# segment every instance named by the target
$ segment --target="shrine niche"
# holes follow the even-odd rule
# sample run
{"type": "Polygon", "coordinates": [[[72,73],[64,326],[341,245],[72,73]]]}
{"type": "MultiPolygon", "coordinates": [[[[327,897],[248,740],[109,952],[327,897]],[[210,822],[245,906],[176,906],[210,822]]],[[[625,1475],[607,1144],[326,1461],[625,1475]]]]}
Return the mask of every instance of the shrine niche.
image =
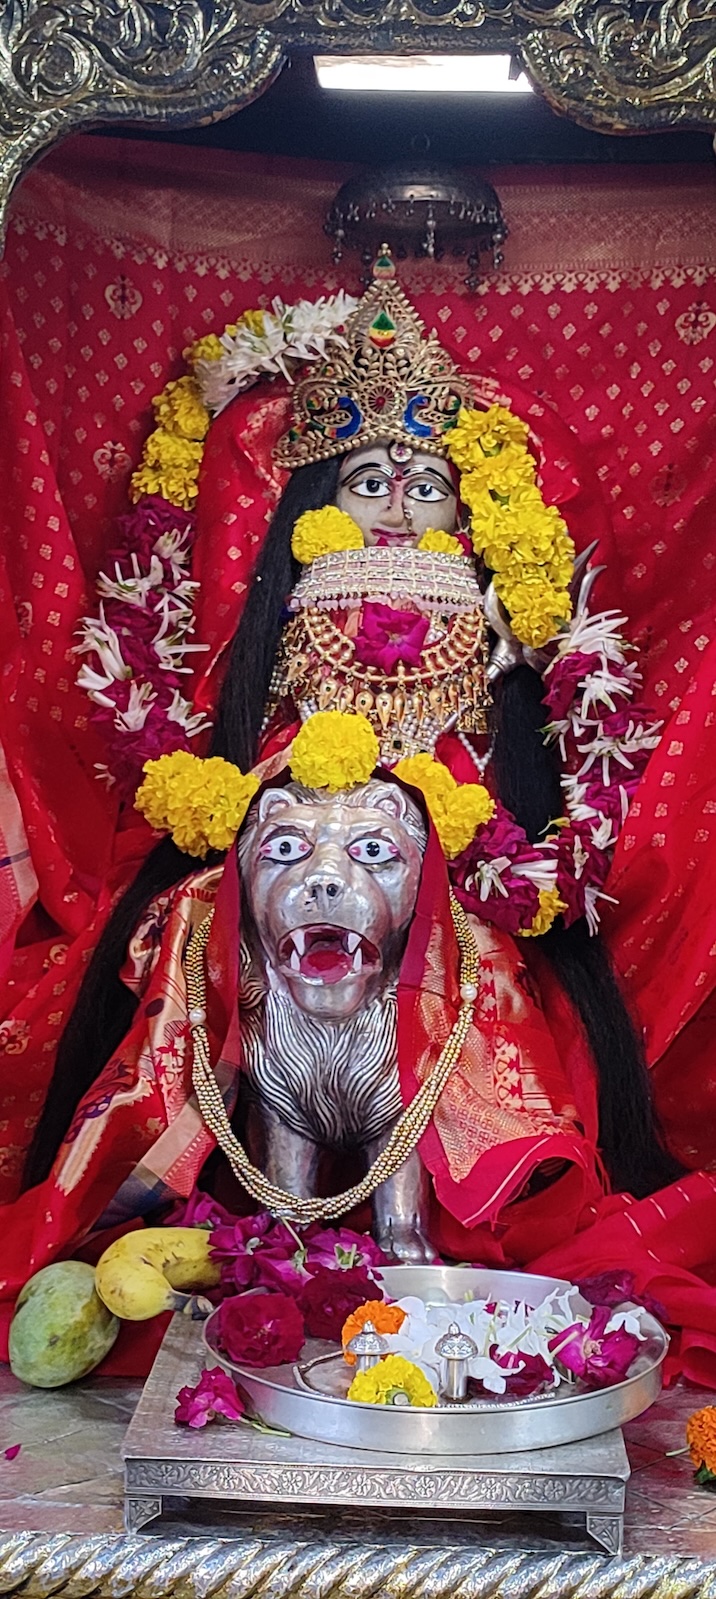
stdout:
{"type": "Polygon", "coordinates": [[[533,83],[557,111],[584,125],[609,132],[643,132],[682,127],[709,128],[716,119],[713,102],[714,38],[709,8],[676,0],[651,0],[637,7],[608,1],[554,0],[440,0],[424,7],[415,0],[344,0],[327,8],[322,0],[300,5],[293,0],[185,0],[182,6],[138,0],[107,6],[96,0],[71,0],[49,7],[41,0],[22,0],[0,16],[0,59],[4,100],[0,112],[0,209],[4,217],[9,193],[30,163],[56,140],[79,128],[110,122],[179,128],[228,116],[261,95],[273,82],[291,53],[317,50],[361,53],[368,27],[374,52],[468,51],[510,53],[520,60],[533,83]]]}
{"type": "MultiPolygon", "coordinates": [[[[148,1370],[168,1310],[179,1312],[126,1444],[125,1517],[131,1535],[167,1512],[201,1520],[223,1498],[250,1529],[172,1548],[88,1528],[82,1547],[56,1528],[0,1551],[4,1582],[118,1593],[151,1580],[157,1591],[293,1595],[295,1560],[344,1597],[364,1558],[381,1590],[405,1579],[446,1598],[497,1558],[450,1529],[426,1556],[424,1515],[566,1512],[606,1555],[621,1554],[628,1463],[618,1433],[602,1449],[599,1430],[631,1420],[657,1397],[662,1368],[715,1387],[713,1001],[716,967],[711,908],[713,679],[712,416],[716,270],[706,185],[693,172],[672,183],[568,182],[503,170],[493,190],[464,177],[485,231],[484,260],[452,252],[450,193],[413,250],[382,235],[334,260],[324,231],[346,171],[242,155],[217,173],[189,151],[66,134],[110,123],[176,129],[230,115],[268,88],[296,51],[374,48],[510,51],[555,109],[612,132],[709,126],[713,44],[698,6],[642,5],[637,28],[619,6],[294,4],[146,4],[10,6],[0,24],[6,200],[14,184],[3,291],[4,695],[0,705],[3,913],[12,937],[0,1042],[1,1336],[22,1382],[84,1381],[83,1349],[49,1325],[55,1366],[22,1343],[49,1270],[100,1301],[103,1372],[148,1370]],[[339,1517],[352,1509],[419,1513],[414,1525],[346,1534],[339,1517]],[[490,1469],[450,1462],[445,1427],[452,1413],[456,1457],[474,1448],[468,1426],[493,1427],[490,1469]],[[342,1408],[345,1447],[386,1452],[379,1469],[344,1463],[321,1406],[342,1408]],[[328,1502],[337,1526],[272,1526],[276,1506],[316,1518],[328,1502]],[[536,1454],[568,1451],[556,1461],[518,1459],[522,1425],[536,1454]]],[[[582,1554],[571,1551],[549,1578],[559,1599],[574,1587],[582,1554]]],[[[511,1553],[509,1569],[529,1594],[536,1557],[511,1553]]],[[[74,1414],[72,1388],[46,1398],[48,1416],[74,1414]]],[[[634,1558],[628,1572],[635,1595],[652,1579],[634,1558]]]]}

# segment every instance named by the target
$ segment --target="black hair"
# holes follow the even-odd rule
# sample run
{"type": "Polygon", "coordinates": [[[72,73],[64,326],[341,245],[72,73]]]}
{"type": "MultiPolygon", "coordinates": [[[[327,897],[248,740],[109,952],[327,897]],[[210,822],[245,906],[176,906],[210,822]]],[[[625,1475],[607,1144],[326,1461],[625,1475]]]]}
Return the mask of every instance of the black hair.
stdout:
{"type": "MultiPolygon", "coordinates": [[[[645,1059],[604,946],[580,921],[567,930],[556,924],[540,943],[580,1018],[598,1073],[601,1154],[613,1184],[639,1197],[670,1181],[680,1170],[660,1143],[651,1101],[645,1059]]],[[[201,864],[179,850],[168,838],[156,846],[115,908],[96,949],[60,1041],[53,1079],[26,1161],[23,1182],[25,1189],[45,1179],[79,1102],[120,1043],[133,1019],[138,1002],[118,977],[130,937],[151,899],[179,882],[201,864]]],[[[303,467],[292,474],[269,528],[234,640],[209,753],[225,757],[246,772],[254,761],[279,640],[286,618],[285,601],[299,573],[290,548],[293,525],[302,511],[320,508],[336,499],[339,459],[303,467]]],[[[529,667],[519,667],[501,681],[496,697],[494,764],[497,793],[533,840],[562,809],[558,769],[553,752],[545,747],[541,733],[545,718],[540,679],[529,667]]]]}

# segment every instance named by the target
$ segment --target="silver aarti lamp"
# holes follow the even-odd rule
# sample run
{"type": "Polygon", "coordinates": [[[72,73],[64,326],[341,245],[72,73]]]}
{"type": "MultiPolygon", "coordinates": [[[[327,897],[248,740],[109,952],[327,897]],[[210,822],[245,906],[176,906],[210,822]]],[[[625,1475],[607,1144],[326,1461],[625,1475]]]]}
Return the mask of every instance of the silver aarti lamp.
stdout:
{"type": "Polygon", "coordinates": [[[381,1358],[386,1355],[388,1347],[385,1338],[377,1332],[374,1325],[370,1320],[366,1320],[361,1331],[350,1340],[347,1346],[347,1352],[354,1356],[356,1361],[356,1369],[358,1373],[367,1371],[378,1364],[381,1358]]]}
{"type": "Polygon", "coordinates": [[[333,201],[324,226],[326,232],[335,239],[333,261],[341,261],[345,249],[357,249],[368,267],[385,242],[398,260],[410,255],[438,260],[446,254],[467,258],[468,275],[464,281],[471,290],[478,286],[480,260],[486,256],[496,268],[503,260],[501,246],[508,235],[497,193],[490,184],[466,172],[448,167],[397,164],[366,172],[344,184],[333,201]]]}
{"type": "Polygon", "coordinates": [[[477,1344],[469,1335],[462,1332],[457,1323],[453,1322],[449,1326],[447,1331],[437,1342],[435,1346],[436,1353],[443,1362],[443,1373],[441,1385],[441,1396],[449,1402],[461,1402],[467,1398],[468,1368],[469,1362],[478,1354],[477,1344]]]}

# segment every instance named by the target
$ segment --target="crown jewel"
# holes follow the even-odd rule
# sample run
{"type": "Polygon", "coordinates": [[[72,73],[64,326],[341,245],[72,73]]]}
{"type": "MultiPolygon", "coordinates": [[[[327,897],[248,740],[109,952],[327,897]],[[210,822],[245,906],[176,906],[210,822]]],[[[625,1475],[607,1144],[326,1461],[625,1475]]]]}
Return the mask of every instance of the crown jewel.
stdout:
{"type": "Polygon", "coordinates": [[[386,437],[432,453],[444,454],[444,434],[455,425],[460,408],[475,404],[471,386],[440,345],[434,332],[426,336],[424,323],[395,280],[395,266],[386,245],[374,264],[372,285],[345,324],[344,347],[296,384],[293,394],[292,425],[275,448],[276,464],[291,470],[303,464],[339,455],[386,437]]]}

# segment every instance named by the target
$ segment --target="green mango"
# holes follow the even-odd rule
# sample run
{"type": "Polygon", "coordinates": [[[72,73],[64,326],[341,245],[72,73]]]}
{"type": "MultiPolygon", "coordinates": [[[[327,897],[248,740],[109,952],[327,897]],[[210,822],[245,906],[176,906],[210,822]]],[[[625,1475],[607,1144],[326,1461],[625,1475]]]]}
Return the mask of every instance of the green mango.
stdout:
{"type": "Polygon", "coordinates": [[[94,1287],[95,1269],[87,1264],[71,1260],[52,1264],[42,1269],[29,1280],[18,1297],[9,1334],[9,1355],[11,1370],[23,1382],[38,1388],[55,1388],[77,1380],[92,1371],[108,1353],[117,1337],[121,1323],[99,1299],[94,1287]]]}

